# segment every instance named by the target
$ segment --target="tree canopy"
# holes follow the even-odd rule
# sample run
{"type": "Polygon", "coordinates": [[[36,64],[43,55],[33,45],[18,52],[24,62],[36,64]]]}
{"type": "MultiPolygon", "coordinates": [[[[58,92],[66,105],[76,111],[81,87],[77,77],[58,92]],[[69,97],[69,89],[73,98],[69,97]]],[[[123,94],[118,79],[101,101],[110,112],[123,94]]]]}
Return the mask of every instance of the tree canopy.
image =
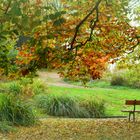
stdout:
{"type": "Polygon", "coordinates": [[[139,45],[140,39],[140,34],[139,36],[140,29],[136,27],[133,27],[129,24],[130,20],[127,15],[129,11],[129,6],[128,8],[129,0],[60,0],[47,0],[49,1],[41,0],[0,0],[0,51],[1,49],[0,58],[0,66],[4,69],[4,73],[8,75],[8,67],[13,63],[20,68],[20,72],[24,75],[38,68],[45,67],[61,69],[61,75],[68,77],[78,78],[86,75],[85,79],[92,77],[94,79],[100,78],[108,62],[113,63],[123,55],[129,53],[133,52],[135,48],[139,45]]]}

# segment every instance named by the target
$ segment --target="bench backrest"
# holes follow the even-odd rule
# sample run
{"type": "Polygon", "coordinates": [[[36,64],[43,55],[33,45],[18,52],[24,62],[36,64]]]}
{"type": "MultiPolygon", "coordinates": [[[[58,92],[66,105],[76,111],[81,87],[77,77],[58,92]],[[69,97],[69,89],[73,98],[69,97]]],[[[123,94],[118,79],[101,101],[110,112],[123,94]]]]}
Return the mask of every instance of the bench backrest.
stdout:
{"type": "Polygon", "coordinates": [[[140,105],[140,100],[126,100],[125,104],[128,105],[133,105],[134,107],[133,109],[135,112],[136,106],[135,108],[136,105],[140,105]]]}
{"type": "Polygon", "coordinates": [[[140,105],[140,100],[126,100],[125,104],[128,105],[140,105]]]}

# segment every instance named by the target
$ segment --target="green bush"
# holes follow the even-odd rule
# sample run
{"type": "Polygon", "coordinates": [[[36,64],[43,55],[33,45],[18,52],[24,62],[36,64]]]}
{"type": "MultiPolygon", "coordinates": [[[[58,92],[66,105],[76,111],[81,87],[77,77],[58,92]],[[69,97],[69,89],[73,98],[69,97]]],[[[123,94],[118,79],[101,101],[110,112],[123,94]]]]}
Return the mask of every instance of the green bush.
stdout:
{"type": "Polygon", "coordinates": [[[94,100],[89,99],[85,101],[81,100],[83,99],[77,98],[75,100],[74,96],[73,98],[69,96],[50,95],[45,96],[45,95],[43,96],[36,96],[36,102],[38,106],[39,107],[43,109],[48,115],[55,116],[60,116],[74,118],[93,118],[104,117],[105,115],[105,109],[104,104],[101,100],[101,102],[97,102],[94,100]]]}
{"type": "Polygon", "coordinates": [[[133,67],[130,69],[126,69],[119,71],[118,71],[111,75],[112,79],[111,77],[111,85],[120,86],[127,86],[133,88],[140,88],[140,71],[139,73],[140,69],[140,66],[136,66],[138,67],[133,67]],[[117,76],[116,74],[117,72],[117,76]]]}
{"type": "Polygon", "coordinates": [[[43,94],[47,93],[47,86],[42,81],[38,79],[34,79],[34,80],[31,78],[23,77],[25,78],[21,78],[20,80],[4,83],[3,82],[0,86],[0,92],[4,93],[8,93],[12,94],[16,96],[18,95],[19,96],[23,96],[21,97],[26,96],[31,97],[37,94],[43,94]]]}
{"type": "Polygon", "coordinates": [[[140,88],[140,74],[139,70],[140,72],[140,67],[135,68],[134,66],[131,70],[128,70],[126,71],[124,76],[126,77],[127,81],[127,86],[129,86],[135,88],[140,88]]]}
{"type": "Polygon", "coordinates": [[[125,85],[125,81],[126,82],[123,76],[119,75],[113,75],[111,79],[111,85],[114,86],[121,86],[125,85]]]}
{"type": "Polygon", "coordinates": [[[21,125],[25,125],[25,126],[34,124],[35,122],[35,117],[33,113],[31,108],[30,108],[28,104],[23,101],[22,101],[19,99],[11,95],[5,95],[3,98],[3,99],[0,105],[0,121],[6,121],[14,123],[12,124],[21,125]]]}
{"type": "Polygon", "coordinates": [[[132,87],[136,88],[140,88],[140,80],[133,82],[132,87]]]}
{"type": "Polygon", "coordinates": [[[29,93],[30,91],[30,93],[35,95],[38,94],[46,93],[47,89],[45,84],[40,80],[39,79],[35,79],[33,80],[32,78],[24,77],[25,78],[21,78],[19,82],[21,86],[22,84],[23,88],[23,93],[25,91],[29,92],[26,90],[30,89],[29,93]]]}

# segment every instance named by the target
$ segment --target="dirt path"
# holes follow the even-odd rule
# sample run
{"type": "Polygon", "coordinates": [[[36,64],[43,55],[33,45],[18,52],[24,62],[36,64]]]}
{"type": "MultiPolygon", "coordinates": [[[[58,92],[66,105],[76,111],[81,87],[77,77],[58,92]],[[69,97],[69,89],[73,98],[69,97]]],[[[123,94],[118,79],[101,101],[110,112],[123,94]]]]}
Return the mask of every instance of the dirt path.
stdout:
{"type": "Polygon", "coordinates": [[[80,88],[84,88],[82,86],[78,86],[67,83],[63,81],[63,79],[59,76],[60,75],[56,73],[58,72],[53,72],[43,71],[39,71],[38,74],[40,78],[41,79],[49,85],[59,86],[66,87],[71,87],[80,88]]]}

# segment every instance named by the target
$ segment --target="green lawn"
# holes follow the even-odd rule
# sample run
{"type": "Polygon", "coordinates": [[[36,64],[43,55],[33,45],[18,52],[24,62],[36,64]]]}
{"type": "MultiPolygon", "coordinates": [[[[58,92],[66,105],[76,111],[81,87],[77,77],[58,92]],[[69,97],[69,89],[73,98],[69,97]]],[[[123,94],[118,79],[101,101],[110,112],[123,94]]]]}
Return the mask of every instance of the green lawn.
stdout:
{"type": "MultiPolygon", "coordinates": [[[[80,95],[80,98],[86,99],[87,98],[92,98],[90,97],[97,99],[97,100],[100,99],[104,100],[106,108],[106,112],[108,116],[112,116],[129,115],[125,113],[123,113],[120,111],[126,107],[127,106],[124,106],[126,98],[127,99],[135,99],[140,100],[140,89],[133,89],[126,87],[118,87],[120,86],[115,87],[111,86],[107,83],[103,82],[98,82],[100,83],[96,83],[92,88],[76,88],[66,87],[52,86],[48,86],[47,93],[51,94],[60,95],[66,96],[64,95],[73,96],[74,98],[78,98],[80,95]]],[[[4,85],[6,86],[10,83],[4,83],[0,85],[1,89],[2,89],[4,85]]],[[[1,103],[3,93],[0,93],[0,101],[1,103]]],[[[140,109],[140,106],[136,107],[139,109],[140,109]]],[[[43,92],[42,94],[44,94],[43,92]]]]}
{"type": "MultiPolygon", "coordinates": [[[[71,88],[65,87],[49,86],[49,93],[57,95],[56,94],[65,96],[66,95],[72,96],[76,98],[79,96],[86,99],[86,98],[95,97],[97,99],[102,99],[106,102],[105,103],[107,110],[107,112],[106,112],[109,116],[111,115],[115,116],[122,115],[127,115],[125,112],[125,114],[121,112],[121,109],[123,109],[127,106],[124,106],[125,100],[128,99],[135,99],[140,100],[140,89],[137,89],[123,88],[124,87],[120,88],[102,88],[96,87],[98,88],[71,88]]],[[[140,109],[139,105],[137,108],[138,109],[140,109]]]]}

